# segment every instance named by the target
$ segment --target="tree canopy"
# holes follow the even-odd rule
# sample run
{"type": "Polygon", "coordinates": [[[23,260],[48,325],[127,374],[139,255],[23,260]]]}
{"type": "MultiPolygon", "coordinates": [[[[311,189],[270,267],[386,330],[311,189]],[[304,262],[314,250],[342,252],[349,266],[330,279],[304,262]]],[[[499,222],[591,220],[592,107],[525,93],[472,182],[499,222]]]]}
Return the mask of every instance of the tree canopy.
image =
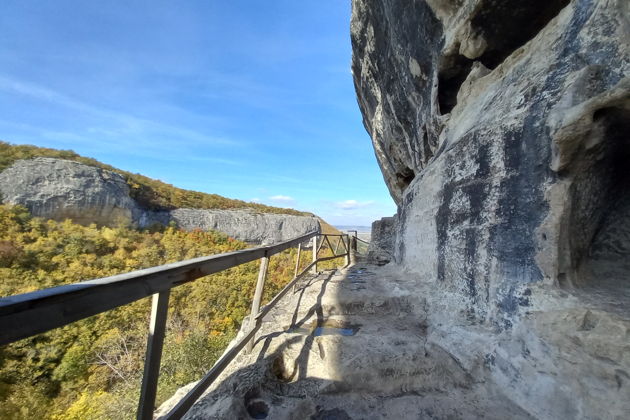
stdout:
{"type": "MultiPolygon", "coordinates": [[[[118,419],[133,418],[138,400],[148,328],[150,300],[144,299],[116,309],[0,348],[0,418],[23,419],[118,419]]],[[[32,217],[23,206],[0,205],[0,296],[6,296],[111,275],[196,257],[243,249],[249,245],[217,232],[185,231],[170,227],[158,227],[141,231],[123,227],[80,226],[69,220],[58,222],[32,217]]],[[[250,262],[173,289],[170,299],[168,325],[160,376],[158,403],[171,396],[177,388],[201,377],[213,364],[234,337],[250,307],[258,270],[258,262],[250,262]]],[[[271,257],[263,301],[268,301],[292,278],[297,250],[291,249],[271,257]]],[[[302,253],[302,267],[311,260],[310,251],[302,253]]],[[[323,262],[322,267],[333,268],[338,261],[323,262]]]]}

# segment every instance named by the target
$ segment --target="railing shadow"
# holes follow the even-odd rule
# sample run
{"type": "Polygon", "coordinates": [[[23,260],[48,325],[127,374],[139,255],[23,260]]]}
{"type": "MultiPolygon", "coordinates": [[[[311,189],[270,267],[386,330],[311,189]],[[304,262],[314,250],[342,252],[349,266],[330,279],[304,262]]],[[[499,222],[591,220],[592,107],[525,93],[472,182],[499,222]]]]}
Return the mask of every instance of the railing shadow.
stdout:
{"type": "MultiPolygon", "coordinates": [[[[337,385],[331,380],[307,376],[307,369],[312,356],[316,338],[314,334],[294,333],[308,323],[314,326],[323,324],[326,319],[323,309],[323,300],[335,271],[331,270],[310,278],[298,288],[292,297],[290,315],[284,314],[284,323],[279,318],[270,319],[269,325],[274,325],[274,330],[260,336],[256,341],[253,354],[244,356],[239,362],[248,364],[225,377],[218,378],[216,386],[198,400],[185,417],[191,418],[241,419],[266,418],[272,412],[274,404],[278,404],[278,399],[288,399],[290,404],[296,406],[291,410],[298,413],[308,405],[309,396],[321,389],[337,385]],[[304,303],[305,292],[315,293],[315,287],[317,295],[315,299],[304,303]],[[286,355],[298,349],[296,353],[291,355],[291,366],[286,365],[286,355]],[[252,361],[248,363],[248,356],[252,361]]],[[[157,418],[162,419],[166,418],[164,409],[157,418]]],[[[336,358],[330,355],[331,361],[336,358]]]]}
{"type": "Polygon", "coordinates": [[[278,314],[269,313],[270,319],[265,319],[267,330],[255,340],[252,355],[244,355],[236,361],[242,367],[225,376],[220,377],[212,388],[194,404],[186,418],[211,418],[240,419],[263,418],[287,415],[291,418],[345,418],[343,410],[333,413],[320,410],[312,404],[312,396],[346,389],[348,385],[342,378],[336,379],[326,375],[320,376],[316,373],[308,370],[314,366],[326,370],[334,376],[336,372],[342,372],[343,368],[337,364],[341,359],[340,349],[329,344],[325,355],[314,329],[325,326],[331,315],[337,320],[346,320],[342,310],[332,315],[326,306],[339,299],[348,298],[356,286],[351,280],[354,270],[347,266],[345,273],[340,279],[339,271],[322,272],[308,278],[296,288],[278,314]],[[333,280],[339,283],[331,293],[330,285],[333,280]],[[282,407],[283,413],[277,413],[278,407],[282,407]]]}
{"type": "MultiPolygon", "coordinates": [[[[324,317],[322,309],[322,300],[327,288],[328,283],[333,275],[333,272],[319,274],[315,277],[309,280],[305,286],[299,288],[300,292],[297,303],[293,312],[291,322],[287,330],[290,331],[302,328],[307,321],[315,315],[314,325],[322,325],[324,321],[324,317]],[[321,287],[317,297],[315,305],[311,306],[299,321],[297,320],[303,295],[307,288],[311,287],[315,284],[321,282],[321,287]]],[[[313,335],[308,335],[297,359],[298,372],[304,372],[306,366],[308,362],[308,354],[312,346],[313,339],[313,335]]],[[[263,359],[269,347],[271,340],[287,332],[283,330],[270,333],[259,338],[257,342],[264,341],[262,348],[258,352],[257,362],[263,359]]]]}

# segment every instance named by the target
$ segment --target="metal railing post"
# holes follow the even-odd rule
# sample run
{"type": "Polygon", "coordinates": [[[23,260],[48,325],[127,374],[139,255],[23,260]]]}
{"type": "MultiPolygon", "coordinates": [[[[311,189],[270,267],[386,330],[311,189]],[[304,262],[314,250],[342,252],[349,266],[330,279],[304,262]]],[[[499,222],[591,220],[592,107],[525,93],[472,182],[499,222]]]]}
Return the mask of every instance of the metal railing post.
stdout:
{"type": "MultiPolygon", "coordinates": [[[[268,269],[269,257],[265,255],[265,256],[261,258],[261,262],[254,297],[252,302],[252,306],[251,311],[249,322],[249,329],[254,329],[256,322],[256,317],[258,314],[260,309],[260,305],[262,297],[267,270],[268,269]]],[[[247,344],[245,349],[248,354],[253,348],[254,343],[255,339],[255,334],[247,344]]]]}
{"type": "Polygon", "coordinates": [[[317,274],[317,262],[316,264],[317,258],[318,249],[317,246],[317,235],[312,238],[312,261],[315,263],[312,269],[312,274],[317,274]]]}
{"type": "Polygon", "coordinates": [[[152,420],[156,397],[160,365],[165,334],[170,289],[162,292],[154,294],[152,298],[152,306],[143,377],[142,381],[141,392],[137,415],[137,420],[152,420]]]}

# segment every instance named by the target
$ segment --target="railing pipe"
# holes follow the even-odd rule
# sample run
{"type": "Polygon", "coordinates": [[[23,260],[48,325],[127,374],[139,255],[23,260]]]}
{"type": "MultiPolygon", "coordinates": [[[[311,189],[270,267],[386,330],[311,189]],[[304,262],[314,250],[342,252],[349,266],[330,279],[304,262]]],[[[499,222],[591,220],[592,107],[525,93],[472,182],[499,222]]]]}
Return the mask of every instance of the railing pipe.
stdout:
{"type": "MultiPolygon", "coordinates": [[[[301,259],[301,255],[302,243],[298,244],[298,248],[297,252],[295,269],[294,278],[294,279],[298,276],[300,261],[301,259]]],[[[295,292],[297,284],[298,283],[294,283],[293,290],[293,292],[295,292]]]]}
{"type": "MultiPolygon", "coordinates": [[[[72,322],[119,307],[153,294],[151,315],[140,401],[136,418],[142,420],[152,419],[156,398],[160,364],[166,329],[169,296],[171,288],[226,269],[260,258],[261,262],[247,332],[240,341],[223,355],[211,370],[166,417],[175,419],[180,418],[208,386],[244,347],[252,351],[256,332],[260,327],[263,318],[278,302],[308,271],[317,274],[317,263],[343,257],[344,254],[318,258],[318,232],[313,232],[276,245],[249,249],[174,263],[110,277],[72,284],[4,298],[0,298],[0,345],[66,325],[72,322]],[[298,244],[295,278],[260,311],[260,307],[270,256],[298,244]],[[298,275],[302,242],[312,238],[313,261],[298,275]]],[[[329,235],[338,236],[345,249],[346,266],[350,261],[351,244],[348,235],[329,235]]],[[[321,235],[326,242],[332,248],[329,238],[325,235],[321,235]]]]}
{"type": "Polygon", "coordinates": [[[333,247],[327,235],[324,235],[325,242],[326,242],[331,252],[332,250],[333,252],[333,247]]]}
{"type": "Polygon", "coordinates": [[[302,243],[298,244],[298,248],[297,252],[296,261],[295,267],[294,278],[297,277],[298,273],[301,256],[301,255],[302,243]]]}
{"type": "Polygon", "coordinates": [[[357,243],[356,236],[351,236],[350,235],[349,240],[351,242],[350,247],[350,261],[351,265],[356,263],[357,243]]]}
{"type": "Polygon", "coordinates": [[[334,248],[334,252],[333,250],[334,255],[337,255],[338,249],[342,239],[340,238],[342,237],[340,237],[337,242],[334,248]]]}
{"type": "Polygon", "coordinates": [[[0,345],[6,344],[74,322],[124,305],[208,275],[267,256],[273,255],[314,237],[318,232],[313,232],[297,238],[271,246],[253,248],[178,262],[99,279],[81,282],[8,297],[0,298],[0,345]]]}

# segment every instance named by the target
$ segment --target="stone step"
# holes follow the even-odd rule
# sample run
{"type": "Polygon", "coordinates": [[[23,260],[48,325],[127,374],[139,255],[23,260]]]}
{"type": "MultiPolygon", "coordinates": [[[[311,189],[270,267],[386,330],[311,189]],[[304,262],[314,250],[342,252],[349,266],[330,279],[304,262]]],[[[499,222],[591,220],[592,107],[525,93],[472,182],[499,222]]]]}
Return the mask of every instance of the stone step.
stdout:
{"type": "Polygon", "coordinates": [[[413,308],[422,308],[416,296],[399,286],[399,282],[385,281],[367,269],[355,266],[351,269],[325,272],[306,280],[290,298],[291,303],[264,320],[268,330],[282,326],[283,341],[290,343],[274,360],[274,376],[281,382],[288,383],[316,378],[318,384],[325,387],[317,392],[344,392],[349,389],[393,394],[456,386],[467,386],[470,382],[468,375],[457,363],[455,359],[439,347],[426,342],[426,314],[412,312],[413,308]]]}
{"type": "Polygon", "coordinates": [[[265,317],[252,352],[239,355],[230,369],[224,372],[214,388],[191,410],[189,418],[357,419],[406,418],[528,418],[522,411],[485,384],[473,378],[466,363],[460,362],[461,358],[430,340],[427,334],[435,335],[426,322],[425,303],[415,294],[410,292],[404,279],[386,277],[392,274],[382,270],[378,276],[358,266],[347,270],[324,272],[305,281],[265,317]]]}
{"type": "Polygon", "coordinates": [[[284,391],[290,394],[301,386],[294,387],[289,385],[315,378],[318,385],[318,392],[331,393],[352,391],[371,392],[385,395],[469,386],[472,381],[468,374],[451,355],[433,344],[426,342],[426,324],[412,316],[379,319],[373,316],[333,316],[322,318],[315,315],[292,326],[285,326],[285,341],[292,344],[279,352],[272,363],[272,375],[284,391]]]}
{"type": "MultiPolygon", "coordinates": [[[[295,318],[303,318],[310,313],[316,312],[325,317],[340,315],[384,315],[403,316],[412,312],[413,308],[422,308],[423,306],[419,297],[401,288],[395,283],[388,283],[367,270],[348,270],[350,271],[324,272],[301,283],[294,294],[288,297],[293,301],[282,310],[276,312],[276,318],[289,315],[295,318]],[[287,315],[288,311],[293,313],[287,315]]],[[[270,317],[266,321],[273,321],[270,317]]]]}
{"type": "Polygon", "coordinates": [[[532,418],[528,413],[499,394],[469,390],[454,390],[447,393],[434,392],[420,393],[411,393],[385,397],[377,395],[358,393],[349,393],[333,395],[329,394],[316,395],[311,398],[288,398],[261,394],[256,398],[243,403],[249,418],[267,418],[277,420],[292,419],[335,420],[410,419],[513,419],[523,420],[532,418]],[[256,415],[266,413],[265,417],[256,415]]]}

